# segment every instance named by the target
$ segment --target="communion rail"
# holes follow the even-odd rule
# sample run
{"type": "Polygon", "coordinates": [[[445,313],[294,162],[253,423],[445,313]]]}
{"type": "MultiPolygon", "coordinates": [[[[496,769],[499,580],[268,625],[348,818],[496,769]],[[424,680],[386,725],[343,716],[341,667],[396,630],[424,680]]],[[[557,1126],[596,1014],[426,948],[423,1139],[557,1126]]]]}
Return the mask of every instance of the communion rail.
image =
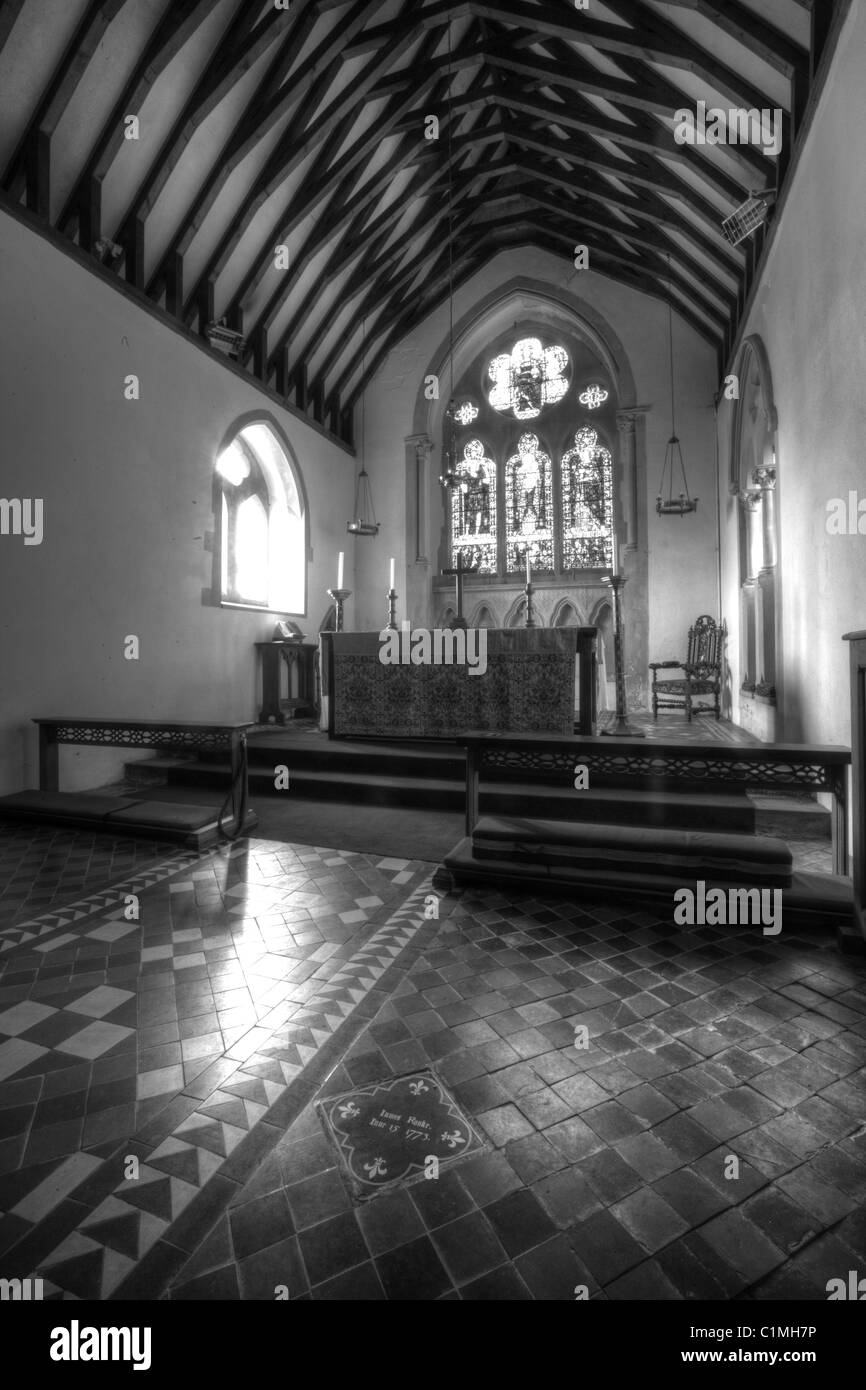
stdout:
{"type": "Polygon", "coordinates": [[[251,723],[220,723],[136,720],[113,720],[70,718],[37,718],[32,721],[39,727],[39,788],[44,792],[59,791],[59,744],[76,744],[97,747],[160,748],[176,753],[227,750],[229,754],[232,786],[246,784],[246,731],[255,725],[251,723]]]}
{"type": "Polygon", "coordinates": [[[587,768],[590,786],[650,787],[660,790],[699,786],[706,791],[730,792],[734,787],[776,791],[824,792],[832,794],[832,836],[834,873],[844,875],[848,870],[847,799],[847,771],[852,759],[850,750],[844,746],[795,744],[723,745],[712,742],[686,744],[653,740],[651,744],[633,739],[566,737],[469,732],[455,741],[466,749],[466,834],[470,837],[479,816],[480,782],[483,774],[506,775],[511,779],[564,774],[571,782],[576,763],[587,768]]]}

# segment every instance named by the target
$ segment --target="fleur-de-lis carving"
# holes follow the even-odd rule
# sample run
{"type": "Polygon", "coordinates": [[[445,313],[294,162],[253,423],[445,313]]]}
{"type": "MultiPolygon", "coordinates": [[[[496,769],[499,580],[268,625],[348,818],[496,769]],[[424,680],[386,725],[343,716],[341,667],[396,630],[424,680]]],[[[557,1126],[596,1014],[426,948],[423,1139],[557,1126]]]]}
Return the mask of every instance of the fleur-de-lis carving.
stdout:
{"type": "Polygon", "coordinates": [[[380,1156],[368,1163],[363,1165],[364,1169],[369,1175],[371,1179],[377,1176],[384,1176],[387,1171],[386,1165],[380,1156]]]}
{"type": "Polygon", "coordinates": [[[416,1096],[422,1093],[429,1091],[429,1088],[424,1081],[411,1082],[409,1088],[412,1094],[416,1096]]]}
{"type": "Polygon", "coordinates": [[[351,1101],[339,1107],[339,1114],[342,1119],[354,1118],[360,1114],[360,1109],[351,1101]]]}
{"type": "Polygon", "coordinates": [[[466,1142],[464,1136],[457,1131],[449,1132],[445,1131],[440,1137],[442,1142],[446,1142],[451,1149],[453,1149],[466,1142]]]}

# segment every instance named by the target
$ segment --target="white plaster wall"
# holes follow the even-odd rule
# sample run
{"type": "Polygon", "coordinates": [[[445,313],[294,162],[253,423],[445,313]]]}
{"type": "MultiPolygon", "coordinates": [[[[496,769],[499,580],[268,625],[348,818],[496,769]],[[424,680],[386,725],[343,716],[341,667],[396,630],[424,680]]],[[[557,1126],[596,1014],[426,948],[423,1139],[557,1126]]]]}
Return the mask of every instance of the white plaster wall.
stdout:
{"type": "MultiPolygon", "coordinates": [[[[827,502],[853,490],[866,499],[866,396],[863,379],[866,356],[866,274],[864,270],[864,218],[866,214],[866,163],[857,155],[856,133],[866,128],[866,4],[852,6],[794,178],[743,335],[760,334],[769,357],[778,416],[777,491],[780,536],[779,557],[781,640],[777,661],[780,737],[791,741],[850,743],[847,649],[841,634],[866,627],[866,536],[831,536],[826,533],[827,502]]],[[[724,589],[727,611],[737,617],[736,507],[722,492],[724,589]]],[[[720,410],[720,454],[724,488],[730,464],[731,405],[720,410]]],[[[735,630],[729,647],[735,655],[739,638],[735,630]]],[[[741,678],[737,662],[735,692],[741,678]]]]}
{"type": "MultiPolygon", "coordinates": [[[[718,568],[712,401],[717,379],[716,357],[710,345],[675,315],[674,326],[678,425],[691,491],[701,499],[697,514],[683,518],[657,518],[654,508],[666,443],[670,433],[670,398],[667,338],[667,309],[662,302],[593,272],[577,272],[564,260],[528,247],[502,252],[455,294],[455,323],[497,288],[520,276],[543,282],[553,291],[565,289],[602,315],[623,343],[636,382],[636,404],[652,406],[646,418],[647,450],[646,493],[650,551],[649,588],[651,660],[684,656],[689,623],[702,611],[717,615],[718,568]]],[[[448,332],[448,303],[423,321],[386,359],[366,395],[366,455],[382,530],[377,541],[357,541],[358,622],[361,627],[380,627],[385,620],[388,556],[395,554],[401,604],[398,618],[409,616],[417,624],[428,620],[426,614],[404,612],[407,578],[405,543],[405,436],[412,433],[417,394],[426,374],[435,370],[434,356],[448,332]]],[[[442,519],[441,491],[434,482],[427,548],[431,576],[435,569],[442,519]]],[[[447,373],[433,436],[436,447],[430,469],[435,480],[440,470],[441,408],[448,401],[447,373]]],[[[455,380],[463,368],[456,362],[455,380]]]]}
{"type": "MultiPolygon", "coordinates": [[[[344,528],[353,502],[353,457],[145,311],[6,213],[0,212],[4,290],[0,361],[0,434],[3,456],[0,496],[44,499],[44,540],[40,546],[24,546],[21,537],[0,537],[0,793],[37,785],[35,716],[59,716],[251,720],[257,713],[258,683],[253,642],[272,636],[274,615],[204,606],[201,591],[212,583],[212,555],[204,549],[204,532],[213,528],[212,479],[216,450],[237,417],[258,410],[281,425],[302,472],[311,519],[307,612],[296,619],[307,635],[315,634],[330,602],[325,590],[336,582],[336,553],[346,551],[346,586],[354,589],[353,556],[344,528]],[[124,401],[123,378],[134,371],[141,379],[141,401],[124,401]],[[125,661],[122,641],[128,633],[140,637],[141,661],[125,661]]],[[[128,756],[121,749],[103,752],[69,746],[61,750],[61,787],[97,786],[115,774],[128,756]]]]}

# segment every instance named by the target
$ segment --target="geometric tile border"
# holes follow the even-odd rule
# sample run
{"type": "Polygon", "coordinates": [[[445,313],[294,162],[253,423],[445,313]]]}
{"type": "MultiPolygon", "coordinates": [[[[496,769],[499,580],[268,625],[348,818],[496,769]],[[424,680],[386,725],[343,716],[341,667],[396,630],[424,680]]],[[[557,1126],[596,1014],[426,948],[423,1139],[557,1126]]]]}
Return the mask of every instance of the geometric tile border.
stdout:
{"type": "MultiPolygon", "coordinates": [[[[336,972],[306,981],[304,1003],[284,1002],[267,1015],[268,1028],[259,1023],[230,1047],[216,1065],[223,1073],[217,1086],[191,1108],[158,1143],[143,1146],[134,1136],[120,1147],[126,1152],[136,1152],[139,1164],[137,1181],[121,1177],[112,1191],[56,1247],[36,1261],[39,1274],[64,1297],[102,1299],[125,1296],[122,1287],[127,1277],[141,1272],[141,1261],[196,1199],[201,1198],[241,1144],[249,1140],[258,1125],[284,1108],[289,1091],[365,1000],[421,929],[437,925],[424,917],[424,903],[432,888],[429,873],[352,958],[336,972]]],[[[168,872],[175,873],[180,867],[175,861],[168,872]]]]}
{"type": "MultiPolygon", "coordinates": [[[[0,930],[0,953],[8,951],[20,945],[37,940],[41,943],[52,933],[81,921],[97,912],[118,908],[127,893],[138,893],[177,873],[181,869],[198,864],[217,851],[213,850],[204,855],[198,853],[176,852],[151,867],[112,885],[111,889],[98,890],[84,898],[64,905],[63,908],[46,912],[14,926],[0,930]]],[[[55,940],[50,944],[52,948],[65,943],[55,940]]]]}

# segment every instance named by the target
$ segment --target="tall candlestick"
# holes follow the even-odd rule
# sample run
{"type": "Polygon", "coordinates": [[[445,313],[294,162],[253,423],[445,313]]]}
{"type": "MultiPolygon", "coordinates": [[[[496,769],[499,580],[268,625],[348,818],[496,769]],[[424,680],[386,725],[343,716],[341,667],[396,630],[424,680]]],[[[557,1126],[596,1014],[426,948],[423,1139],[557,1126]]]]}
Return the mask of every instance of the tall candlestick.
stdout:
{"type": "Polygon", "coordinates": [[[344,569],[344,552],[339,552],[338,563],[338,570],[337,589],[339,590],[343,588],[344,569]]]}
{"type": "Polygon", "coordinates": [[[390,560],[390,578],[389,589],[393,590],[395,586],[395,560],[392,556],[390,560]]]}

